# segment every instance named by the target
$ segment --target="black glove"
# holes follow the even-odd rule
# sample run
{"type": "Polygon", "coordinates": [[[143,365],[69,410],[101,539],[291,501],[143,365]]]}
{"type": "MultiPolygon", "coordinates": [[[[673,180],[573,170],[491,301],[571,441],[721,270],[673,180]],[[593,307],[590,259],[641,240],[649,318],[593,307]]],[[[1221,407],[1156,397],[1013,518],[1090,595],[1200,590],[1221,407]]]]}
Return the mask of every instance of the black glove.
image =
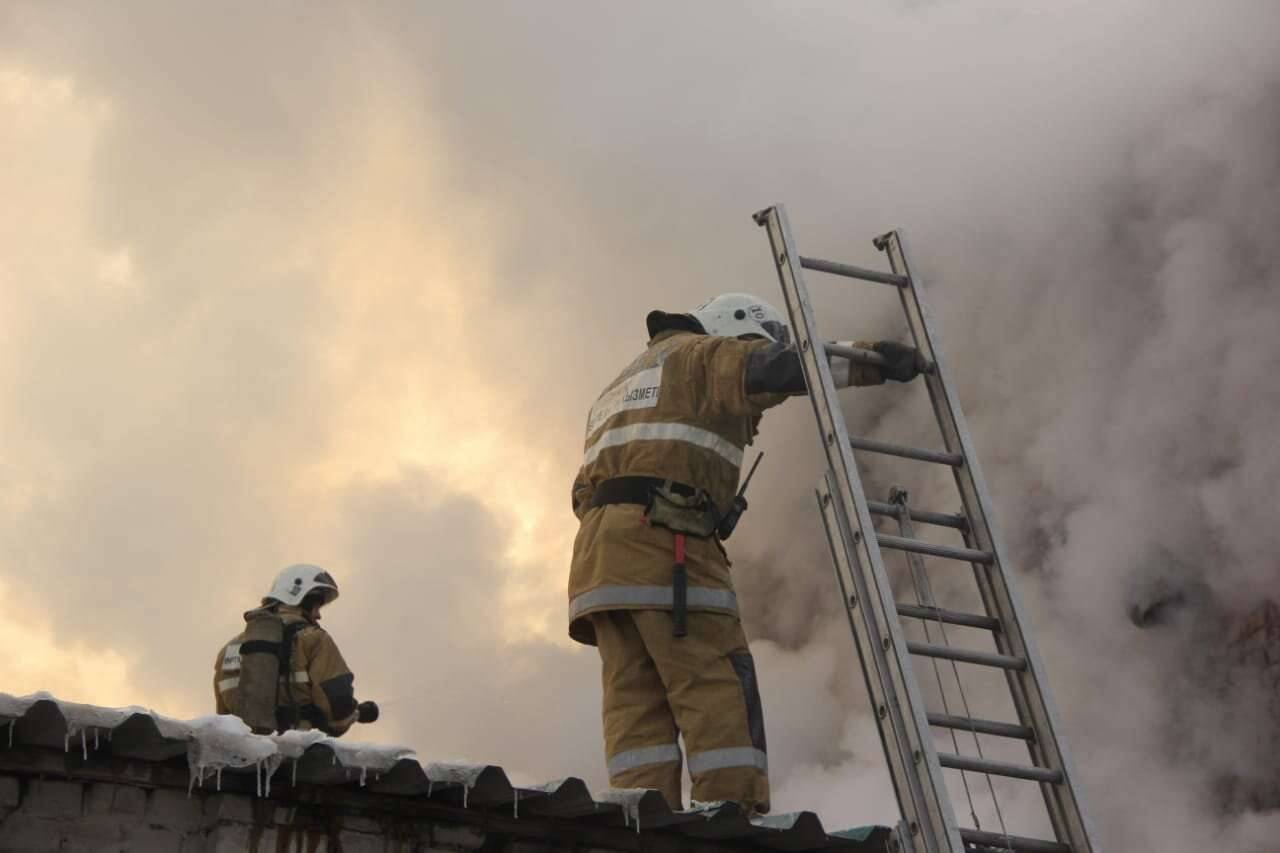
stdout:
{"type": "Polygon", "coordinates": [[[372,701],[365,701],[359,703],[357,707],[357,721],[360,723],[371,723],[376,721],[379,717],[379,709],[377,704],[372,701]]]}
{"type": "Polygon", "coordinates": [[[926,361],[921,353],[914,347],[893,341],[880,341],[872,345],[873,350],[883,356],[887,363],[880,369],[883,376],[887,379],[899,382],[909,382],[925,371],[926,361]]]}

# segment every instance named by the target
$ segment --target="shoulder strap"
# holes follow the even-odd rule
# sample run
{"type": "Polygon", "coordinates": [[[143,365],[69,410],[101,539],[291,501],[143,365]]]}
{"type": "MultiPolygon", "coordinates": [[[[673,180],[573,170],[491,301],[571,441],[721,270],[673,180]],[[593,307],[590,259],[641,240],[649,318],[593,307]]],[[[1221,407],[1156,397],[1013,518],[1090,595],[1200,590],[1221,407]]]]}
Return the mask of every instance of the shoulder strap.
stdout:
{"type": "Polygon", "coordinates": [[[294,641],[297,635],[302,631],[310,627],[318,627],[304,621],[289,623],[284,624],[283,638],[280,653],[280,660],[281,672],[288,678],[291,674],[289,666],[291,660],[294,641]]]}
{"type": "MultiPolygon", "coordinates": [[[[294,641],[299,633],[309,627],[316,627],[305,621],[285,623],[280,652],[280,672],[284,680],[284,687],[292,717],[290,721],[290,726],[296,726],[300,718],[299,704],[294,694],[293,674],[290,666],[294,641]]],[[[288,726],[281,725],[282,730],[288,726]]]]}

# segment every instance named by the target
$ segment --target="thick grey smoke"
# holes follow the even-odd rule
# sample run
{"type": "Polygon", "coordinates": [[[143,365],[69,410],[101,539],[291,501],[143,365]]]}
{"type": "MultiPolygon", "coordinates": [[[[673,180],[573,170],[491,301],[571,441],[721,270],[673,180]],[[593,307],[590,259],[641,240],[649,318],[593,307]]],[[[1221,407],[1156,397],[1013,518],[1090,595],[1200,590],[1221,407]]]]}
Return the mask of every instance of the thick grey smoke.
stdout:
{"type": "MultiPolygon", "coordinates": [[[[764,240],[748,214],[782,200],[807,253],[876,266],[872,235],[903,225],[923,272],[1093,811],[1107,849],[1267,850],[1275,817],[1222,806],[1224,776],[1265,777],[1260,706],[1243,686],[1213,682],[1223,620],[1277,590],[1269,492],[1279,462],[1269,439],[1280,405],[1274,389],[1280,64],[1271,3],[1116,2],[1105,6],[867,2],[863,4],[546,5],[206,7],[135,3],[122,10],[13,4],[0,11],[0,91],[8,106],[0,183],[18,203],[0,215],[0,455],[4,583],[71,648],[107,648],[126,656],[138,703],[202,709],[214,650],[278,565],[301,558],[329,564],[344,582],[344,597],[326,618],[370,696],[390,700],[376,737],[406,740],[428,755],[500,762],[526,779],[574,773],[602,785],[594,654],[559,642],[570,520],[566,500],[590,399],[643,343],[642,316],[651,307],[685,308],[722,289],[777,293],[764,240]],[[1187,603],[1144,631],[1128,615],[1175,589],[1187,603]]],[[[777,808],[817,808],[830,824],[892,820],[893,805],[810,493],[820,469],[806,403],[793,400],[765,420],[766,461],[732,552],[765,687],[777,808]]],[[[811,280],[833,337],[898,336],[891,293],[811,280]]],[[[860,431],[932,444],[920,395],[884,387],[850,393],[848,415],[860,431]]],[[[869,489],[903,482],[919,505],[948,510],[946,483],[908,466],[866,470],[869,489]]],[[[1013,828],[1035,828],[1035,795],[1011,788],[1000,798],[1013,828]]],[[[965,578],[940,578],[944,594],[960,596],[965,578]]],[[[977,696],[975,709],[999,716],[999,704],[977,696]]]]}
{"type": "MultiPolygon", "coordinates": [[[[940,284],[931,290],[1007,538],[1026,574],[1023,584],[1098,823],[1108,847],[1152,849],[1270,849],[1277,825],[1248,807],[1276,807],[1274,686],[1257,669],[1234,670],[1227,644],[1231,624],[1279,592],[1272,492],[1280,461],[1271,436],[1280,408],[1274,388],[1280,353],[1274,331],[1280,305],[1280,267],[1273,236],[1280,219],[1280,160],[1272,143],[1280,126],[1280,81],[1273,70],[1261,79],[1226,79],[1187,91],[1121,141],[1092,182],[1063,188],[1081,203],[1072,214],[1002,221],[998,210],[981,211],[974,244],[995,248],[966,258],[943,233],[920,258],[940,284]],[[1129,617],[1162,602],[1176,614],[1150,633],[1139,632],[1129,617]]],[[[851,396],[848,413],[863,430],[937,446],[925,405],[877,393],[851,396]]],[[[798,614],[813,610],[812,585],[786,603],[791,584],[759,580],[750,601],[769,603],[754,614],[767,633],[803,650],[827,640],[798,614]]],[[[955,509],[954,489],[907,466],[876,466],[863,472],[880,498],[890,482],[908,482],[919,505],[955,509]]],[[[1011,819],[1028,821],[1035,797],[998,789],[1016,802],[1011,819]]],[[[763,544],[759,568],[795,565],[763,544]]],[[[947,577],[941,587],[960,605],[967,584],[947,577]]],[[[1009,710],[985,695],[971,696],[975,709],[1009,710]]]]}
{"type": "MultiPolygon", "coordinates": [[[[1268,436],[1279,411],[1273,386],[1280,353],[1274,333],[1280,275],[1272,234],[1279,219],[1280,161],[1270,143],[1280,121],[1280,97],[1274,83],[1210,97],[1191,97],[1139,131],[1096,193],[1090,222],[1065,222],[1051,243],[1029,242],[1009,257],[1008,244],[1022,241],[1017,231],[1004,236],[1006,253],[993,270],[977,259],[930,266],[948,284],[966,274],[964,287],[933,289],[978,444],[1012,550],[1026,573],[1023,585],[1099,823],[1110,845],[1166,849],[1266,849],[1255,814],[1219,824],[1216,810],[1242,808],[1223,788],[1225,779],[1243,780],[1274,807],[1275,721],[1260,673],[1245,671],[1226,684],[1215,670],[1228,665],[1228,623],[1280,592],[1275,570],[1271,491],[1280,459],[1268,436]],[[1169,599],[1174,592],[1185,606],[1170,623],[1144,634],[1131,623],[1128,611],[1169,599]],[[1175,804],[1174,813],[1139,823],[1148,806],[1124,798],[1124,779],[1142,780],[1139,797],[1175,804]]],[[[922,405],[854,396],[849,412],[854,423],[923,443],[935,440],[922,405]]],[[[758,618],[789,645],[806,643],[795,631],[813,623],[773,616],[788,587],[779,583],[758,618]]],[[[955,508],[954,493],[937,480],[916,479],[913,492],[919,504],[955,508]]],[[[919,472],[868,468],[869,489],[882,490],[919,472]]],[[[962,584],[950,583],[953,604],[962,584]]]]}

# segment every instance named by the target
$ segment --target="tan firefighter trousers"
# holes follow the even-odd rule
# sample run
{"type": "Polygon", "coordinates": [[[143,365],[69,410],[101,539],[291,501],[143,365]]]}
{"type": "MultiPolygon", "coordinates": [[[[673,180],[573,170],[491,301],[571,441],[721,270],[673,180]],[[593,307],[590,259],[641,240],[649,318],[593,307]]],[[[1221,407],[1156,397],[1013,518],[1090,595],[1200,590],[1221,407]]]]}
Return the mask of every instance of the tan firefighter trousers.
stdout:
{"type": "Polygon", "coordinates": [[[769,810],[767,755],[762,711],[754,666],[739,619],[733,615],[689,611],[687,637],[673,638],[671,612],[660,610],[615,610],[591,614],[603,666],[603,723],[610,784],[616,788],[651,788],[660,791],[674,810],[681,807],[681,755],[676,736],[683,735],[692,783],[692,799],[703,802],[730,801],[763,814],[769,810]]]}

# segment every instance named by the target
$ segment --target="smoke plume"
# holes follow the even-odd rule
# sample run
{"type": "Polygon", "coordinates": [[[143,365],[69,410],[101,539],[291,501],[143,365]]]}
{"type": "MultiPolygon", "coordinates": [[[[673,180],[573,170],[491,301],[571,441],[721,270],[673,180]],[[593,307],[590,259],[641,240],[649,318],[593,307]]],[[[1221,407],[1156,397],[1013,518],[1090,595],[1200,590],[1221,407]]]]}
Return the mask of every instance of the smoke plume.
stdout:
{"type": "MultiPolygon", "coordinates": [[[[30,653],[0,668],[8,692],[50,688],[84,701],[148,704],[173,714],[209,711],[213,656],[282,565],[304,559],[330,568],[344,592],[324,618],[357,674],[357,691],[388,706],[360,736],[409,743],[425,757],[502,763],[521,782],[574,774],[604,786],[596,656],[564,639],[564,582],[574,525],[567,501],[591,400],[644,343],[644,312],[687,308],[722,290],[778,295],[765,237],[749,214],[783,201],[805,254],[879,267],[871,237],[903,226],[934,311],[1103,848],[1262,851],[1275,848],[1274,731],[1267,690],[1226,646],[1228,626],[1278,589],[1274,513],[1278,276],[1280,66],[1273,4],[1122,1],[1108,4],[872,2],[592,5],[255,4],[67,6],[14,2],[0,10],[0,370],[0,605],[6,639],[30,653]]],[[[829,826],[897,819],[811,491],[822,468],[807,403],[794,399],[767,416],[760,445],[768,454],[730,551],[764,690],[776,809],[817,809],[829,826]]],[[[825,332],[835,339],[902,337],[892,290],[809,277],[825,332]]],[[[936,447],[918,386],[850,390],[845,411],[856,433],[936,447]]],[[[913,464],[871,464],[862,473],[873,498],[900,483],[922,509],[957,509],[946,477],[913,464]]],[[[1042,832],[1035,788],[998,785],[999,817],[983,780],[968,780],[983,827],[1042,832]]],[[[932,560],[936,595],[971,607],[970,578],[932,560]]],[[[999,684],[977,683],[965,693],[975,715],[1007,717],[999,684]]],[[[957,812],[971,822],[967,792],[956,787],[957,812]]]]}

